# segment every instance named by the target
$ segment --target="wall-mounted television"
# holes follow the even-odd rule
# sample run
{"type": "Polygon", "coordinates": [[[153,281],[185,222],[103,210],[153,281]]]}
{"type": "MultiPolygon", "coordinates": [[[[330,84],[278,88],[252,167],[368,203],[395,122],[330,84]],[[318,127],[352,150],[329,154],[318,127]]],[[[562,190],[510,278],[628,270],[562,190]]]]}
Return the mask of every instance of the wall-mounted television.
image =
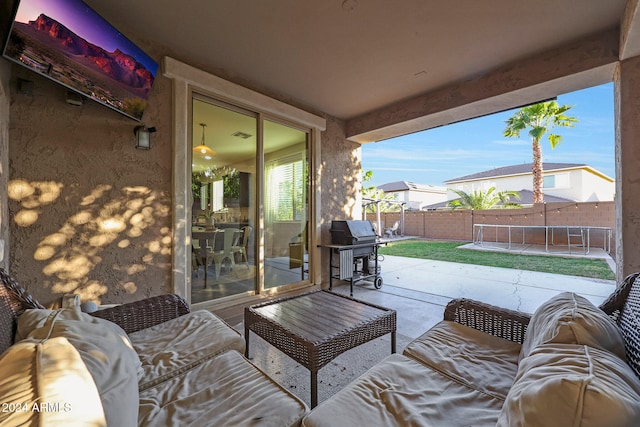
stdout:
{"type": "Polygon", "coordinates": [[[3,56],[121,113],[135,120],[141,120],[159,64],[151,58],[81,0],[20,0],[3,52],[3,56]]]}

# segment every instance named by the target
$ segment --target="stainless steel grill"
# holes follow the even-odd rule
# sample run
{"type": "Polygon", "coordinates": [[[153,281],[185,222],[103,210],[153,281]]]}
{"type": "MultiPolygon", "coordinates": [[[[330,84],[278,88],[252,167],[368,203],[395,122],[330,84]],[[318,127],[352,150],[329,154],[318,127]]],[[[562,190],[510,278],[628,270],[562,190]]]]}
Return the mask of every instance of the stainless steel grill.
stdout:
{"type": "Polygon", "coordinates": [[[333,220],[331,229],[332,243],[339,245],[359,245],[354,250],[354,257],[368,256],[373,252],[373,248],[377,240],[377,236],[374,228],[371,222],[367,220],[333,220]],[[370,243],[370,247],[360,247],[360,245],[366,245],[370,243]]]}
{"type": "Polygon", "coordinates": [[[381,269],[379,264],[377,251],[380,244],[378,237],[371,222],[366,220],[333,220],[331,227],[332,244],[324,246],[331,249],[330,264],[330,290],[332,286],[332,279],[349,280],[351,284],[351,295],[353,295],[353,283],[361,281],[372,281],[377,290],[382,286],[381,269]],[[333,254],[338,254],[338,265],[333,264],[333,254]],[[338,268],[338,274],[334,274],[334,268],[338,268]]]}

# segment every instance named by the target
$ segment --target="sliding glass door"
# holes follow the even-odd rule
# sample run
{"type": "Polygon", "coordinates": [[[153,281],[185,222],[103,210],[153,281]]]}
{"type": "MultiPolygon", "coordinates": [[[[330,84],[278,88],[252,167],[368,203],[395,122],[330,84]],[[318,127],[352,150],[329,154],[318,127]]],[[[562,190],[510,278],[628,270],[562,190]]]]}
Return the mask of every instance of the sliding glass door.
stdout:
{"type": "Polygon", "coordinates": [[[253,294],[257,288],[256,276],[255,233],[256,191],[257,115],[230,105],[202,97],[193,97],[192,162],[192,259],[191,302],[196,303],[241,294],[253,294]]]}
{"type": "Polygon", "coordinates": [[[308,133],[273,121],[264,120],[264,209],[265,261],[264,288],[271,288],[303,280],[308,279],[308,226],[309,204],[308,190],[309,186],[308,163],[308,133]]]}
{"type": "Polygon", "coordinates": [[[279,287],[309,280],[309,177],[309,131],[265,117],[258,113],[202,96],[194,95],[192,109],[192,189],[191,230],[192,254],[191,303],[199,303],[242,294],[249,295],[266,291],[273,292],[279,287]]]}

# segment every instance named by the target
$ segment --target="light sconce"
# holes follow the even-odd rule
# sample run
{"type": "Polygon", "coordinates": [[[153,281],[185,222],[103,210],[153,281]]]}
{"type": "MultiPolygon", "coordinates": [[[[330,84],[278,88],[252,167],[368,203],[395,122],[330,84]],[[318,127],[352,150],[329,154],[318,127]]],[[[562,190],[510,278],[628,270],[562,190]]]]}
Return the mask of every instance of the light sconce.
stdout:
{"type": "Polygon", "coordinates": [[[145,125],[139,125],[134,128],[134,133],[136,136],[136,144],[135,149],[148,150],[151,148],[150,138],[152,133],[156,132],[156,128],[154,127],[147,128],[145,125]]]}

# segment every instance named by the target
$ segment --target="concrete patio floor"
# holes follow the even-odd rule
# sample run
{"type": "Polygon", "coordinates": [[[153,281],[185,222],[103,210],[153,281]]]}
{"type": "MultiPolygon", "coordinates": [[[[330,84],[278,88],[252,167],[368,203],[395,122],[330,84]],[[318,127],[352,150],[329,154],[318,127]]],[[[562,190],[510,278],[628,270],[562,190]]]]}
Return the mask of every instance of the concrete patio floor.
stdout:
{"type": "MultiPolygon", "coordinates": [[[[392,256],[387,255],[381,263],[381,273],[384,283],[381,289],[377,290],[371,284],[364,282],[354,285],[354,297],[359,299],[395,309],[398,316],[398,333],[415,338],[442,319],[445,306],[451,299],[461,297],[476,299],[495,305],[531,313],[543,302],[562,291],[570,291],[582,295],[598,306],[616,287],[616,281],[519,270],[392,256]]],[[[342,282],[332,288],[336,292],[349,296],[349,284],[342,282]]]]}

